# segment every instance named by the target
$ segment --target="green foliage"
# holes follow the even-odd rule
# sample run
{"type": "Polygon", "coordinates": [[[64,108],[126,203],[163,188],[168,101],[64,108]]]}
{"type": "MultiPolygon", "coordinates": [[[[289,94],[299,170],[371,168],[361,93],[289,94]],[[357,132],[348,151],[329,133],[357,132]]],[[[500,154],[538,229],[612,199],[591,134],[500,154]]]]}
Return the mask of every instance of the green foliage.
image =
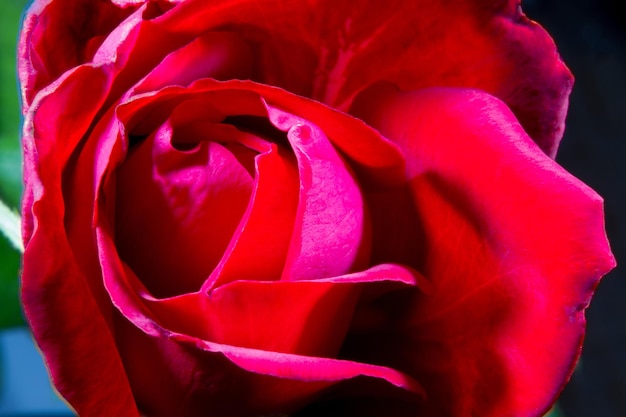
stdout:
{"type": "Polygon", "coordinates": [[[552,408],[548,414],[543,417],[564,417],[563,413],[561,413],[557,403],[553,408],[552,408]]]}
{"type": "MultiPolygon", "coordinates": [[[[22,179],[19,134],[21,120],[19,107],[18,90],[16,79],[16,50],[18,31],[26,0],[0,0],[0,198],[12,209],[18,208],[22,187],[22,179]]],[[[18,298],[18,274],[20,263],[20,254],[4,236],[0,234],[0,328],[23,324],[18,298]]]]}
{"type": "Polygon", "coordinates": [[[0,231],[7,238],[14,248],[23,253],[24,249],[23,248],[21,234],[21,223],[19,214],[8,208],[2,200],[0,200],[0,231]]]}

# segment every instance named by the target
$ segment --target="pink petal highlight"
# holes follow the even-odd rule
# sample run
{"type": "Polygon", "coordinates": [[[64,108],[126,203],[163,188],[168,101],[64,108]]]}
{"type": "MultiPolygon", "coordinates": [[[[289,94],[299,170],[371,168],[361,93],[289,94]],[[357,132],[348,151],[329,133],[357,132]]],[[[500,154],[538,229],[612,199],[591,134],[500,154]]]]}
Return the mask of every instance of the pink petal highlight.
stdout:
{"type": "Polygon", "coordinates": [[[298,161],[300,182],[300,199],[293,232],[291,245],[284,271],[284,279],[317,279],[340,275],[358,268],[364,263],[369,255],[369,238],[363,202],[359,187],[347,166],[341,159],[324,133],[313,123],[268,105],[268,115],[272,123],[278,128],[287,132],[290,143],[298,161]]]}

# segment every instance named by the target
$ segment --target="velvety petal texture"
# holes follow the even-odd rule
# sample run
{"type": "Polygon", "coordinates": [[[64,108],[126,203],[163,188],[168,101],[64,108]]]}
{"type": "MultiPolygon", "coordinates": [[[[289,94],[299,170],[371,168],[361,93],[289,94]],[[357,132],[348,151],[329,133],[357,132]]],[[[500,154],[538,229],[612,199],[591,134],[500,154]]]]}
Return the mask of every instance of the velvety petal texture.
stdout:
{"type": "Polygon", "coordinates": [[[397,338],[383,342],[384,360],[409,364],[413,371],[432,382],[427,416],[446,410],[445,416],[506,415],[530,416],[543,415],[548,399],[558,393],[578,354],[584,330],[584,310],[600,277],[614,265],[604,232],[601,198],[544,155],[530,139],[505,104],[481,91],[437,88],[402,94],[392,87],[383,85],[366,92],[355,104],[354,111],[398,144],[407,156],[407,175],[418,212],[422,246],[415,254],[416,266],[434,285],[431,293],[412,302],[394,333],[397,338]]]}
{"type": "Polygon", "coordinates": [[[215,2],[189,1],[182,2],[159,0],[130,2],[80,1],[85,6],[71,8],[76,14],[64,13],[67,0],[37,1],[26,18],[27,25],[22,37],[20,78],[25,86],[25,104],[30,104],[33,94],[55,78],[38,69],[41,65],[56,76],[78,64],[88,63],[96,44],[94,63],[115,60],[119,71],[128,76],[136,77],[147,73],[168,53],[208,31],[223,30],[235,32],[250,45],[254,55],[254,67],[250,69],[252,79],[311,97],[346,111],[356,94],[373,83],[384,80],[394,82],[407,91],[434,85],[482,88],[505,101],[513,110],[533,139],[551,156],[555,155],[563,131],[567,100],[572,84],[571,74],[560,60],[552,41],[541,27],[524,16],[517,0],[457,0],[453,2],[396,0],[359,7],[348,1],[318,0],[304,3],[276,0],[260,3],[249,0],[232,0],[215,2]],[[44,45],[53,39],[70,44],[78,51],[63,59],[56,59],[44,45]],[[71,20],[71,26],[88,27],[90,31],[81,31],[80,42],[65,40],[67,22],[71,20]],[[39,35],[47,27],[46,20],[53,21],[62,28],[40,39],[39,35]],[[112,31],[105,41],[95,35],[106,28],[112,31]],[[133,12],[122,24],[121,18],[133,12]]]}
{"type": "Polygon", "coordinates": [[[390,1],[382,3],[315,0],[305,2],[234,0],[35,0],[26,14],[19,46],[19,69],[24,111],[24,164],[23,233],[25,248],[21,290],[24,310],[58,391],[81,416],[393,416],[460,417],[541,416],[552,404],[574,367],[584,332],[584,310],[600,277],[615,265],[603,229],[602,199],[552,161],[562,132],[572,78],[543,28],[525,18],[516,0],[390,1]]]}

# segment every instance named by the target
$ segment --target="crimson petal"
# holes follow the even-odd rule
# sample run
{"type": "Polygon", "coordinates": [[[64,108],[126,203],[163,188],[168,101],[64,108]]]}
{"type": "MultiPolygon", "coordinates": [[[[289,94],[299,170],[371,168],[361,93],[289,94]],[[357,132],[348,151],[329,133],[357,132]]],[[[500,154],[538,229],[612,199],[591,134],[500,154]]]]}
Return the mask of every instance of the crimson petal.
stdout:
{"type": "MultiPolygon", "coordinates": [[[[116,239],[118,250],[155,295],[170,296],[198,290],[220,260],[246,209],[254,184],[254,179],[230,149],[219,143],[212,141],[211,131],[185,132],[199,142],[193,149],[182,151],[174,147],[175,135],[179,135],[176,126],[166,123],[135,149],[121,166],[117,174],[116,209],[116,239]]],[[[240,158],[254,160],[256,152],[240,146],[245,154],[240,158]]]]}
{"type": "Polygon", "coordinates": [[[269,120],[278,128],[287,132],[289,141],[298,161],[300,184],[300,199],[292,236],[292,241],[286,262],[283,279],[313,279],[330,277],[343,274],[352,270],[358,270],[369,256],[370,246],[370,238],[363,200],[358,184],[345,163],[340,157],[323,131],[313,123],[267,104],[269,120]]]}
{"type": "MultiPolygon", "coordinates": [[[[280,350],[296,349],[302,352],[329,353],[328,349],[336,349],[360,292],[359,286],[369,287],[381,294],[403,286],[421,284],[421,279],[405,268],[393,265],[383,265],[364,272],[323,280],[278,282],[239,281],[224,285],[208,294],[190,294],[165,300],[155,300],[141,290],[138,280],[118,259],[106,217],[98,220],[97,237],[105,284],[113,302],[127,320],[132,321],[132,327],[123,324],[118,327],[122,355],[139,403],[148,409],[162,403],[169,411],[174,407],[186,408],[189,415],[196,415],[208,406],[218,414],[229,415],[237,409],[242,390],[251,390],[255,393],[247,398],[246,410],[300,406],[325,389],[338,383],[360,377],[373,378],[420,396],[422,392],[421,386],[406,374],[389,368],[349,361],[257,349],[214,342],[204,337],[267,348],[281,342],[280,350]],[[331,337],[303,337],[312,314],[321,326],[312,330],[322,332],[329,331],[331,337]],[[155,363],[162,367],[159,371],[160,384],[148,383],[155,363]],[[275,309],[278,303],[294,313],[286,316],[283,309],[275,309]],[[137,355],[137,344],[142,344],[141,355],[137,355]],[[277,331],[282,333],[280,338],[273,338],[277,331]],[[320,347],[320,340],[329,344],[320,347]],[[133,345],[132,352],[124,347],[133,345]],[[194,396],[185,397],[189,391],[194,396]],[[202,392],[202,398],[194,398],[202,392]]],[[[155,410],[155,415],[166,415],[167,411],[155,410]]]]}
{"type": "Polygon", "coordinates": [[[191,417],[205,417],[207,410],[211,410],[211,415],[228,417],[234,415],[289,415],[320,395],[336,389],[340,392],[374,396],[379,399],[389,398],[394,399],[401,398],[414,404],[423,399],[423,390],[417,382],[405,374],[389,368],[342,360],[311,357],[235,347],[202,341],[185,335],[163,331],[159,334],[146,334],[121,317],[116,335],[126,343],[120,349],[138,404],[148,415],[161,416],[183,415],[191,417]],[[177,363],[173,369],[171,363],[177,363]]]}
{"type": "Polygon", "coordinates": [[[36,0],[29,9],[24,20],[19,50],[20,65],[19,70],[23,96],[24,112],[28,109],[35,95],[65,72],[91,60],[97,50],[110,32],[132,13],[136,7],[124,7],[106,2],[86,0],[77,1],[69,7],[61,1],[36,0]],[[62,44],[66,47],[56,47],[62,44]]]}
{"type": "MultiPolygon", "coordinates": [[[[432,282],[433,290],[428,296],[419,296],[406,306],[406,318],[379,347],[384,354],[374,363],[405,364],[404,370],[425,383],[429,401],[424,415],[537,416],[547,409],[560,390],[579,354],[584,328],[584,312],[599,278],[615,265],[603,228],[602,200],[599,196],[544,155],[526,134],[505,104],[483,92],[440,88],[402,94],[387,86],[378,86],[354,106],[354,111],[398,144],[408,157],[407,174],[418,210],[426,251],[416,254],[419,269],[432,282]]],[[[356,346],[355,355],[367,354],[356,346]]]]}
{"type": "MultiPolygon", "coordinates": [[[[111,11],[101,11],[105,21],[120,24],[104,41],[98,39],[99,48],[91,60],[93,46],[85,53],[85,40],[64,39],[63,44],[74,45],[80,56],[61,60],[59,69],[50,57],[39,63],[30,50],[46,51],[45,44],[29,34],[44,30],[36,24],[41,15],[49,15],[53,21],[65,21],[63,12],[54,7],[65,3],[40,0],[27,13],[25,35],[20,41],[20,74],[27,106],[38,91],[71,66],[91,62],[98,66],[111,65],[118,76],[112,93],[115,99],[149,73],[169,53],[190,44],[204,33],[225,28],[238,34],[255,52],[252,80],[278,86],[324,102],[341,110],[347,110],[356,94],[379,80],[394,82],[406,91],[434,86],[471,87],[483,89],[507,102],[531,136],[549,156],[554,156],[563,131],[568,96],[572,86],[572,76],[560,60],[552,40],[541,27],[524,16],[517,0],[456,0],[452,3],[426,0],[408,2],[397,0],[355,8],[352,4],[327,0],[299,3],[282,0],[269,0],[260,5],[255,1],[225,1],[208,4],[203,1],[167,2],[150,1],[134,10],[133,2],[118,2],[118,7],[111,11]],[[131,11],[135,12],[124,21],[119,21],[131,11]]],[[[78,22],[85,25],[94,12],[87,13],[81,7],[78,22]]],[[[94,30],[99,33],[106,29],[97,23],[94,30]]]]}

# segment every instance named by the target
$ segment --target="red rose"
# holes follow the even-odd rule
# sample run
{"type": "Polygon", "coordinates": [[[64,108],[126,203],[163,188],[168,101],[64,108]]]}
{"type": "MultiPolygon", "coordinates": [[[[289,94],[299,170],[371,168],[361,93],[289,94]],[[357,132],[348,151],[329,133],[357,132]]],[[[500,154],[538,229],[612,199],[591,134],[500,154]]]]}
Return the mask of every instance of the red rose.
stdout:
{"type": "Polygon", "coordinates": [[[23,304],[56,387],[81,416],[252,416],[285,415],[398,416],[540,416],[553,403],[579,355],[586,306],[600,277],[615,265],[603,232],[602,199],[552,161],[559,142],[572,79],[546,33],[522,14],[517,1],[387,1],[383,2],[311,1],[38,0],[26,14],[18,55],[25,115],[24,138],[25,160],[23,304]]]}

